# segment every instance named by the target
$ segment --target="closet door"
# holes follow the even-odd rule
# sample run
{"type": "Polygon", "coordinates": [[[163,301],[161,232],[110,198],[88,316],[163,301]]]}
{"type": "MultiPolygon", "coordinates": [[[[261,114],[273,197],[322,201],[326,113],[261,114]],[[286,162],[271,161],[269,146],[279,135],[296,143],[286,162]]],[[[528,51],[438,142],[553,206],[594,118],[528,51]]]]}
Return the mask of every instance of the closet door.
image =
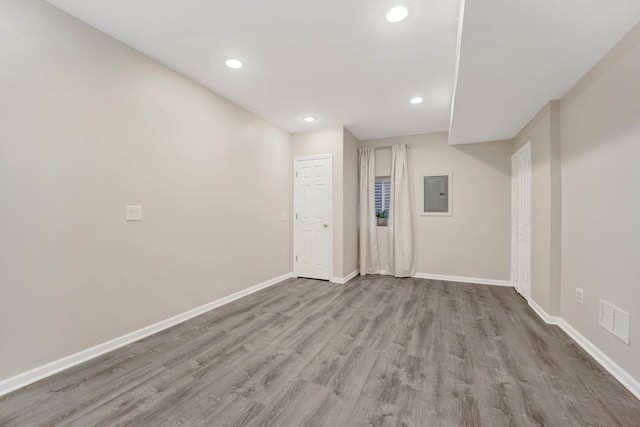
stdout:
{"type": "Polygon", "coordinates": [[[530,299],[531,279],[531,156],[530,143],[528,143],[512,156],[512,269],[511,267],[513,285],[520,294],[526,299],[530,299]]]}

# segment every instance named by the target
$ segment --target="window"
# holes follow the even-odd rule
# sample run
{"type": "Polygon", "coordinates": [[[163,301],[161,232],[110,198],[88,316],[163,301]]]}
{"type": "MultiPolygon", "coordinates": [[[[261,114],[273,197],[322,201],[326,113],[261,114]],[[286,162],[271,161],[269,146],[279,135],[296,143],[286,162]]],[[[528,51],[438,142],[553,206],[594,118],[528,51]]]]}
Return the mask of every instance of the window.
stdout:
{"type": "Polygon", "coordinates": [[[391,186],[390,177],[376,177],[375,186],[375,208],[376,214],[382,211],[386,211],[386,217],[389,218],[389,208],[390,190],[391,186]]]}
{"type": "Polygon", "coordinates": [[[451,192],[452,174],[431,174],[423,176],[423,210],[422,215],[429,216],[452,216],[452,197],[451,192]]]}

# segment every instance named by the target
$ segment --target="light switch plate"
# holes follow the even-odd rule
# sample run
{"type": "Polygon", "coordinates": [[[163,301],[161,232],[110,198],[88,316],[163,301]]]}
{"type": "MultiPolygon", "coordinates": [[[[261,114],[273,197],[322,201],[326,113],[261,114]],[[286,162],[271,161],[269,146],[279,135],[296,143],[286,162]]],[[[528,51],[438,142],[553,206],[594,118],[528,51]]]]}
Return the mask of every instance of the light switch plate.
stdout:
{"type": "Polygon", "coordinates": [[[142,207],[140,206],[133,206],[129,205],[127,206],[126,207],[126,220],[129,221],[141,221],[142,219],[142,207]]]}
{"type": "Polygon", "coordinates": [[[282,212],[281,215],[281,221],[287,221],[288,217],[287,213],[286,212],[282,212]]]}

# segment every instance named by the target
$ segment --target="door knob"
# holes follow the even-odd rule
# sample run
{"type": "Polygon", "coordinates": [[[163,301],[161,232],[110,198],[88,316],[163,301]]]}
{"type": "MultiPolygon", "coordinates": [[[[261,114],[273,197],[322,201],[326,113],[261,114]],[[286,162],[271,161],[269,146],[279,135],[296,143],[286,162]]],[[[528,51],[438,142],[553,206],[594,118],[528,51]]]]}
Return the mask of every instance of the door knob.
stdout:
{"type": "Polygon", "coordinates": [[[326,228],[328,227],[328,224],[323,224],[323,227],[326,228]]]}

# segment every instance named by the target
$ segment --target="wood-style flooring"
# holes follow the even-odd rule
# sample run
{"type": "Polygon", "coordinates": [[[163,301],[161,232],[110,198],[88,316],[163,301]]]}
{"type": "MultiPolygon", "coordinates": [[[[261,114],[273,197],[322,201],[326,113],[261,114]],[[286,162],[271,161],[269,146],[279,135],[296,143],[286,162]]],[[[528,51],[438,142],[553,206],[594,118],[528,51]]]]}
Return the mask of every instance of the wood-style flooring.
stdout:
{"type": "Polygon", "coordinates": [[[640,403],[558,327],[546,325],[511,288],[376,276],[358,277],[345,285],[305,279],[291,279],[0,398],[0,426],[74,425],[79,426],[334,426],[640,426],[640,403]]]}

